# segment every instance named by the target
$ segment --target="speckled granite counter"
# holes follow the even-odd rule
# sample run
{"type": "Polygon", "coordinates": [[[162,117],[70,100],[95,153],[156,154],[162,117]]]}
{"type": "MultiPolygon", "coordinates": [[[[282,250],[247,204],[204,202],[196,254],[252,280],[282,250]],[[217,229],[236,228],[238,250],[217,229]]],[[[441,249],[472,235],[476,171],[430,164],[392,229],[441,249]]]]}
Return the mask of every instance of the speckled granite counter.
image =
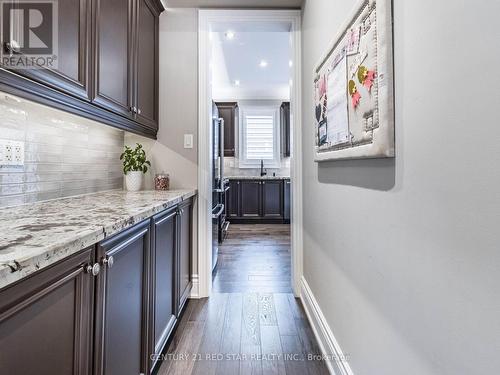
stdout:
{"type": "Polygon", "coordinates": [[[196,194],[196,190],[189,189],[185,190],[174,190],[161,192],[153,191],[129,192],[116,190],[59,199],[20,206],[0,209],[0,289],[30,274],[119,232],[167,208],[171,207],[196,194]]]}
{"type": "Polygon", "coordinates": [[[232,180],[288,180],[291,178],[288,176],[277,176],[268,175],[264,176],[226,176],[227,179],[232,180]]]}

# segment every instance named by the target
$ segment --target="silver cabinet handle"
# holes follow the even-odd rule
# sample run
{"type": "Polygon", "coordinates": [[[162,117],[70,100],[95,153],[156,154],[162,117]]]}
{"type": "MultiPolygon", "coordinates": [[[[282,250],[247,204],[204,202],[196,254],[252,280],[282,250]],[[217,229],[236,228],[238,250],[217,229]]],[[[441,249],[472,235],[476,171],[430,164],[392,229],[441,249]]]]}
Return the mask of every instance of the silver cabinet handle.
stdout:
{"type": "Polygon", "coordinates": [[[84,271],[87,273],[92,275],[93,276],[97,276],[100,272],[100,265],[97,263],[96,263],[92,265],[89,264],[84,267],[84,271]]]}
{"type": "Polygon", "coordinates": [[[141,110],[139,107],[137,110],[138,115],[139,114],[141,114],[141,110]]]}
{"type": "Polygon", "coordinates": [[[107,266],[108,268],[112,268],[112,267],[114,263],[114,257],[112,256],[107,256],[102,259],[102,264],[103,266],[107,266]]]}
{"type": "Polygon", "coordinates": [[[134,106],[130,108],[131,112],[133,113],[137,113],[137,108],[134,106]]]}

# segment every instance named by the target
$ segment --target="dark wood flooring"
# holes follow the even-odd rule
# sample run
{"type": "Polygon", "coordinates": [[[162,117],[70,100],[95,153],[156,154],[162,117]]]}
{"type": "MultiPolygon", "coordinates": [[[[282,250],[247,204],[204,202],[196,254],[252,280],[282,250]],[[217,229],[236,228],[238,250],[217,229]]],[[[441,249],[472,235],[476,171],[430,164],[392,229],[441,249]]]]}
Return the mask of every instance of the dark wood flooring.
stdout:
{"type": "Polygon", "coordinates": [[[290,234],[288,225],[234,225],[220,250],[218,271],[214,281],[212,297],[189,301],[158,372],[159,375],[181,374],[186,375],[197,374],[201,375],[276,374],[304,375],[329,374],[325,364],[319,359],[320,351],[300,302],[291,292],[290,278],[290,234]]]}
{"type": "Polygon", "coordinates": [[[213,291],[227,293],[237,292],[241,293],[248,292],[275,293],[292,293],[291,282],[290,230],[290,225],[271,224],[267,225],[262,224],[250,225],[231,225],[226,239],[219,249],[217,270],[213,283],[213,291]]]}

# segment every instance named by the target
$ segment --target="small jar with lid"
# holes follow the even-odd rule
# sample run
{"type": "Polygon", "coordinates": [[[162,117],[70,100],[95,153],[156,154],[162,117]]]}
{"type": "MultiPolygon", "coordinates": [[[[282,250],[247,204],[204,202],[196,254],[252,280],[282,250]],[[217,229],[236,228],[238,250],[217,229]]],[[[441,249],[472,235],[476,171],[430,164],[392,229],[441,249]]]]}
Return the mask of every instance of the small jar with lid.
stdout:
{"type": "Polygon", "coordinates": [[[169,190],[169,174],[161,173],[155,175],[154,183],[155,187],[155,191],[156,190],[162,191],[169,190]]]}

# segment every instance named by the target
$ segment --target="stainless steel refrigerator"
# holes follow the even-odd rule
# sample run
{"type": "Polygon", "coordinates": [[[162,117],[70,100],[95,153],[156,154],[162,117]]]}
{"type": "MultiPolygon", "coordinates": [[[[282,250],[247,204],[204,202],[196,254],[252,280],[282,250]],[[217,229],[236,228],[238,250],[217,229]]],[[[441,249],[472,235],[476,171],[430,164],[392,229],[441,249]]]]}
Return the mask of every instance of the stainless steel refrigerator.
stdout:
{"type": "Polygon", "coordinates": [[[217,106],[213,102],[212,107],[212,154],[213,158],[212,169],[212,250],[212,271],[216,269],[218,254],[218,250],[220,238],[220,231],[222,224],[222,219],[224,215],[225,208],[224,203],[225,188],[224,171],[224,120],[220,118],[217,106]]]}

